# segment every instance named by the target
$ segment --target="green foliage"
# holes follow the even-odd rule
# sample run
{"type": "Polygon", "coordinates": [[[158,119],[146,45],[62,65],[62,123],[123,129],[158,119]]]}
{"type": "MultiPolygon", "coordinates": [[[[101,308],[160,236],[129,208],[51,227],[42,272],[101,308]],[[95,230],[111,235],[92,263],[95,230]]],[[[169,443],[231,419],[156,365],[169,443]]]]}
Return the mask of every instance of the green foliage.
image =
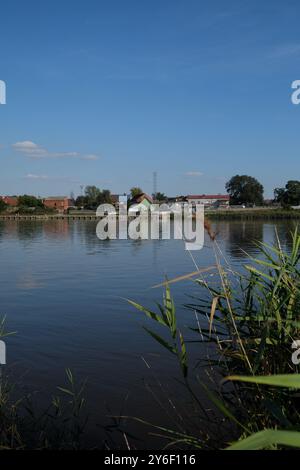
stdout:
{"type": "Polygon", "coordinates": [[[143,328],[160,344],[171,353],[176,356],[179,361],[180,366],[185,379],[188,373],[187,357],[186,348],[182,334],[177,327],[175,306],[171,296],[169,287],[167,284],[163,304],[158,306],[160,313],[158,314],[132,301],[128,300],[129,303],[139,310],[143,312],[146,316],[162,326],[166,327],[169,338],[167,339],[146,327],[143,328]]]}
{"type": "Polygon", "coordinates": [[[281,204],[283,206],[296,206],[300,205],[300,181],[296,180],[289,180],[286,185],[285,188],[276,188],[274,191],[275,200],[281,204]]]}
{"type": "Polygon", "coordinates": [[[42,200],[35,197],[36,196],[28,195],[22,195],[24,196],[19,196],[18,201],[19,206],[29,208],[43,208],[44,206],[42,200]]]}
{"type": "MultiPolygon", "coordinates": [[[[275,245],[258,244],[261,254],[257,259],[250,257],[243,273],[237,273],[223,266],[216,249],[216,256],[219,282],[212,285],[203,280],[196,281],[201,287],[201,298],[187,305],[198,318],[197,327],[190,328],[200,339],[191,341],[202,345],[206,343],[209,351],[207,357],[201,357],[196,368],[187,362],[186,345],[180,332],[180,352],[176,352],[172,342],[155,332],[150,335],[177,358],[186,378],[189,374],[189,382],[185,381],[188,391],[193,398],[199,396],[199,390],[194,383],[198,383],[207,394],[216,411],[207,418],[207,410],[199,404],[199,416],[198,427],[194,434],[194,438],[199,437],[197,443],[206,428],[208,437],[201,442],[201,446],[209,449],[227,447],[229,441],[236,440],[235,436],[241,439],[230,448],[245,448],[269,448],[280,449],[287,446],[300,447],[299,431],[300,427],[299,396],[295,388],[299,388],[300,383],[299,366],[292,364],[292,341],[300,337],[300,237],[297,230],[291,236],[291,246],[288,251],[283,249],[278,238],[275,245]],[[199,367],[207,372],[210,382],[210,388],[199,378],[199,367]],[[216,375],[223,376],[222,387],[215,380],[216,375]],[[226,424],[232,423],[232,427],[226,428],[226,424]],[[225,421],[220,418],[220,413],[225,417],[225,421]]],[[[139,305],[138,308],[158,324],[167,327],[172,337],[171,323],[177,325],[174,305],[172,310],[172,322],[166,321],[163,308],[159,306],[160,314],[155,313],[139,305]]],[[[166,294],[173,306],[168,286],[166,294]]],[[[189,427],[189,420],[184,424],[189,427]]]]}
{"type": "Polygon", "coordinates": [[[275,450],[282,447],[292,447],[300,449],[300,432],[292,431],[283,431],[272,429],[267,429],[255,433],[250,436],[235,443],[225,449],[228,450],[261,450],[266,449],[275,450]]]}
{"type": "Polygon", "coordinates": [[[153,195],[153,199],[157,201],[161,201],[160,202],[168,200],[167,199],[167,197],[164,193],[158,192],[154,194],[153,195]]]}
{"type": "Polygon", "coordinates": [[[99,196],[98,199],[98,205],[106,203],[110,203],[111,204],[112,202],[110,190],[106,189],[105,189],[101,191],[99,196]]]}
{"type": "Polygon", "coordinates": [[[91,208],[96,208],[97,206],[98,199],[100,195],[100,189],[95,186],[86,186],[85,190],[86,204],[88,206],[91,208]]]}
{"type": "Polygon", "coordinates": [[[249,220],[260,220],[264,221],[273,220],[295,220],[300,219],[300,211],[296,209],[294,210],[288,207],[283,208],[279,208],[265,209],[261,208],[249,209],[244,209],[220,210],[220,209],[212,211],[208,210],[205,215],[211,220],[238,220],[242,221],[249,220]]]}
{"type": "Polygon", "coordinates": [[[273,386],[271,387],[276,387],[295,388],[300,389],[300,374],[277,374],[279,375],[261,376],[230,376],[226,377],[226,380],[237,381],[252,383],[273,386]]]}
{"type": "Polygon", "coordinates": [[[5,211],[7,209],[7,205],[4,200],[0,198],[0,213],[5,211]]]}
{"type": "Polygon", "coordinates": [[[263,194],[264,190],[262,185],[253,177],[246,175],[234,175],[226,184],[226,189],[230,196],[230,204],[237,205],[243,204],[248,205],[263,205],[263,194]]]}
{"type": "Polygon", "coordinates": [[[83,396],[85,383],[77,387],[71,372],[67,369],[67,385],[64,387],[58,387],[59,394],[54,395],[48,406],[42,411],[35,406],[36,394],[30,394],[24,395],[14,384],[13,386],[6,376],[1,376],[0,397],[0,449],[13,450],[42,449],[49,450],[53,449],[57,450],[62,449],[76,450],[82,447],[81,441],[86,425],[86,419],[84,415],[84,411],[85,401],[83,396]]]}
{"type": "Polygon", "coordinates": [[[101,191],[100,189],[95,186],[87,186],[85,189],[85,196],[78,196],[75,203],[77,207],[82,207],[86,209],[95,209],[101,204],[106,203],[110,203],[112,202],[111,198],[111,194],[109,190],[105,189],[101,191]]]}
{"type": "Polygon", "coordinates": [[[76,198],[75,203],[76,207],[80,208],[84,208],[86,205],[86,203],[87,201],[85,196],[81,195],[76,198]]]}
{"type": "MultiPolygon", "coordinates": [[[[272,449],[283,446],[300,448],[300,432],[292,431],[283,431],[276,429],[265,429],[265,430],[255,433],[248,437],[240,440],[226,449],[229,450],[249,450],[272,449]]],[[[286,374],[284,375],[262,376],[254,376],[250,377],[236,376],[227,377],[227,380],[245,382],[286,388],[288,387],[298,389],[300,388],[300,374],[286,374]]]]}
{"type": "Polygon", "coordinates": [[[143,190],[139,187],[133,187],[130,190],[130,194],[132,199],[133,198],[137,196],[138,195],[143,193],[143,190]]]}

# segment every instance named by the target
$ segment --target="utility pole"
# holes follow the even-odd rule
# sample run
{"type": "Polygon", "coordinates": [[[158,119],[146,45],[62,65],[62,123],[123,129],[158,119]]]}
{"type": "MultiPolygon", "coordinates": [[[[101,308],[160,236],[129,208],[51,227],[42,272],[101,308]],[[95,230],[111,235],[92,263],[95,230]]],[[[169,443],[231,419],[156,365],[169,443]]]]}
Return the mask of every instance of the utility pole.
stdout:
{"type": "Polygon", "coordinates": [[[152,195],[154,199],[157,193],[157,171],[154,171],[153,174],[153,193],[152,195]]]}

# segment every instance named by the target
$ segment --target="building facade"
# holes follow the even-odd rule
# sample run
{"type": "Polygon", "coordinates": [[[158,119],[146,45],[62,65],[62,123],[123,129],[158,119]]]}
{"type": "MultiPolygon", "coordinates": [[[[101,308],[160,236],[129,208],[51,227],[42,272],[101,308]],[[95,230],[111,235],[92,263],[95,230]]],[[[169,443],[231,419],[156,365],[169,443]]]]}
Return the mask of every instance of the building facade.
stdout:
{"type": "Polygon", "coordinates": [[[14,207],[18,206],[18,197],[16,196],[0,196],[1,199],[9,206],[14,207]]]}
{"type": "Polygon", "coordinates": [[[153,203],[153,199],[147,194],[146,193],[142,193],[137,195],[133,198],[130,201],[129,213],[138,211],[149,210],[149,209],[153,203]]]}
{"type": "Polygon", "coordinates": [[[47,208],[56,210],[60,213],[65,213],[68,209],[74,205],[74,201],[70,198],[63,196],[59,197],[50,197],[43,199],[43,203],[47,208]]]}
{"type": "Polygon", "coordinates": [[[187,202],[191,204],[201,204],[205,206],[206,207],[211,207],[215,208],[222,207],[229,207],[229,195],[220,195],[222,194],[214,195],[209,195],[203,194],[201,195],[190,195],[186,196],[187,202]]]}

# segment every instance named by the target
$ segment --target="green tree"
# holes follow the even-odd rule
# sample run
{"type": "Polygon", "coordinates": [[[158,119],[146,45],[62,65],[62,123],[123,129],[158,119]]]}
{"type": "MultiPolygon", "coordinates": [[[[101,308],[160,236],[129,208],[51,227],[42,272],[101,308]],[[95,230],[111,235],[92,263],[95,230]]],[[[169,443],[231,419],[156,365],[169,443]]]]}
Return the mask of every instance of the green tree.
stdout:
{"type": "Polygon", "coordinates": [[[285,188],[275,188],[274,191],[274,198],[275,202],[282,203],[280,204],[285,205],[284,200],[286,191],[285,188]]]}
{"type": "Polygon", "coordinates": [[[154,194],[153,195],[153,199],[157,201],[164,201],[168,198],[167,197],[164,193],[158,192],[154,194]]]}
{"type": "Polygon", "coordinates": [[[0,212],[2,212],[6,210],[7,209],[7,205],[4,200],[0,198],[0,212]]]}
{"type": "Polygon", "coordinates": [[[101,192],[100,189],[95,186],[86,186],[85,191],[85,195],[86,207],[89,208],[93,209],[97,207],[98,203],[98,199],[100,195],[101,192]]]}
{"type": "Polygon", "coordinates": [[[284,206],[290,206],[294,205],[295,206],[300,205],[300,181],[296,180],[289,180],[286,185],[285,188],[276,188],[274,191],[275,200],[284,206]]]}
{"type": "Polygon", "coordinates": [[[34,197],[36,196],[28,195],[23,195],[18,197],[18,202],[19,206],[20,206],[28,208],[44,208],[44,205],[41,199],[34,197]]]}
{"type": "Polygon", "coordinates": [[[101,204],[106,203],[110,203],[112,202],[110,190],[106,189],[101,191],[98,187],[94,186],[87,186],[85,190],[85,196],[78,196],[75,203],[77,207],[83,207],[87,209],[95,209],[101,204]]]}
{"type": "Polygon", "coordinates": [[[248,204],[263,205],[263,196],[264,188],[258,180],[253,177],[246,175],[234,175],[226,184],[226,189],[230,196],[230,203],[235,205],[244,204],[248,204]]]}
{"type": "Polygon", "coordinates": [[[139,187],[132,187],[130,190],[131,198],[133,198],[142,193],[143,193],[143,190],[139,187]]]}
{"type": "Polygon", "coordinates": [[[110,190],[106,189],[105,189],[101,191],[98,197],[98,205],[106,203],[110,204],[112,203],[111,194],[110,190]]]}
{"type": "Polygon", "coordinates": [[[76,207],[85,207],[87,204],[87,200],[86,196],[81,195],[77,197],[75,203],[76,207]]]}

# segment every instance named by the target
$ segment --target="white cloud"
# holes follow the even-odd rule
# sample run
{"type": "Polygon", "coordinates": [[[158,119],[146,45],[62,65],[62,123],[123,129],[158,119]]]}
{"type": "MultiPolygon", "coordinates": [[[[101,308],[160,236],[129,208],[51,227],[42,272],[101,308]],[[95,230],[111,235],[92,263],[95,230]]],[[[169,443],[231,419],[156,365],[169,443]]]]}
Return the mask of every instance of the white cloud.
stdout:
{"type": "Polygon", "coordinates": [[[203,173],[199,171],[189,171],[185,173],[185,176],[194,177],[198,177],[203,176],[203,173]]]}
{"type": "Polygon", "coordinates": [[[22,177],[25,179],[37,181],[40,180],[60,181],[65,181],[78,184],[80,183],[80,181],[71,177],[67,176],[54,176],[42,175],[30,173],[29,173],[22,177]]]}
{"type": "Polygon", "coordinates": [[[51,158],[78,158],[86,160],[97,160],[98,156],[94,154],[89,154],[83,155],[77,152],[51,152],[39,145],[31,141],[22,141],[14,144],[12,146],[14,150],[26,156],[34,159],[51,158]]]}
{"type": "Polygon", "coordinates": [[[46,175],[38,175],[30,173],[29,173],[23,178],[29,179],[40,180],[38,179],[43,180],[48,179],[48,176],[46,175]]]}
{"type": "Polygon", "coordinates": [[[32,157],[40,158],[46,155],[47,151],[33,142],[29,141],[21,141],[23,142],[18,142],[12,145],[13,148],[18,152],[20,152],[32,157]]]}

